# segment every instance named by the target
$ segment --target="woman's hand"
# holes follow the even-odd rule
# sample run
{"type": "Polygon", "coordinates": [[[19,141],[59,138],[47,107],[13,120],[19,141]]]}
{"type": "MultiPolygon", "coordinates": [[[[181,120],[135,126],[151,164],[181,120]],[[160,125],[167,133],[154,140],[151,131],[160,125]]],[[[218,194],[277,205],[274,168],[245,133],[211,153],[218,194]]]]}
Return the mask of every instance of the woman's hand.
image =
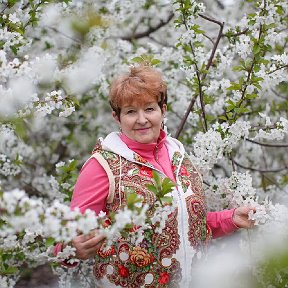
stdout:
{"type": "Polygon", "coordinates": [[[106,237],[100,234],[96,232],[98,231],[93,231],[93,232],[87,235],[83,235],[83,234],[76,237],[72,240],[72,246],[77,249],[76,250],[76,255],[75,257],[82,260],[86,260],[95,256],[102,245],[105,238],[106,237]]]}
{"type": "Polygon", "coordinates": [[[242,206],[235,209],[234,212],[232,219],[235,225],[240,228],[251,228],[255,225],[254,224],[255,221],[249,219],[249,212],[251,211],[255,212],[256,210],[256,208],[246,206],[242,206]]]}

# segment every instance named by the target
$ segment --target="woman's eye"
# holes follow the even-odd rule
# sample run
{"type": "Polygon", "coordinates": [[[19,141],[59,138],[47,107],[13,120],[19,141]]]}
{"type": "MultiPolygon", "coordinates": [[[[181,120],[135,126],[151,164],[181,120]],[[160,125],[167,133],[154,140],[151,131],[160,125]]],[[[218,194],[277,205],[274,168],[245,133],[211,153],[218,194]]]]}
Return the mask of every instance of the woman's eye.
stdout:
{"type": "Polygon", "coordinates": [[[155,110],[154,109],[153,107],[149,107],[145,109],[147,110],[146,111],[150,112],[155,110]]]}
{"type": "Polygon", "coordinates": [[[127,114],[131,114],[135,112],[135,110],[129,110],[128,109],[127,114]]]}

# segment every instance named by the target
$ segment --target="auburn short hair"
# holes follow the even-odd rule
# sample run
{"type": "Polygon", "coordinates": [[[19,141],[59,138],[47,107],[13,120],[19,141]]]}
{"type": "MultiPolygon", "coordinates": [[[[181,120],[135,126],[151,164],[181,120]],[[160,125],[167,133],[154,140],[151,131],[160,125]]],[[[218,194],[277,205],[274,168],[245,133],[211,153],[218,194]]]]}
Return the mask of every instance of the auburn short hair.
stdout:
{"type": "Polygon", "coordinates": [[[119,118],[120,114],[122,105],[128,104],[129,105],[133,103],[140,104],[140,105],[151,101],[152,102],[156,101],[162,110],[164,104],[167,104],[167,87],[165,82],[163,81],[161,73],[156,70],[150,66],[144,65],[140,65],[131,67],[129,73],[121,75],[114,79],[110,87],[109,100],[110,105],[116,113],[119,118]]]}

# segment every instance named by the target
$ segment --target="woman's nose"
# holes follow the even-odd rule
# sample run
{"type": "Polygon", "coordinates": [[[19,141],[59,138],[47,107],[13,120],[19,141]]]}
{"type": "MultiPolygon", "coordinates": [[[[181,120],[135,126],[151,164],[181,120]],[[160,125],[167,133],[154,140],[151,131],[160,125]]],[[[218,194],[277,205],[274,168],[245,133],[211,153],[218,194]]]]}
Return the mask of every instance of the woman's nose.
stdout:
{"type": "Polygon", "coordinates": [[[137,118],[137,122],[140,124],[145,124],[147,121],[147,119],[145,115],[144,111],[139,111],[137,115],[138,116],[137,118]]]}

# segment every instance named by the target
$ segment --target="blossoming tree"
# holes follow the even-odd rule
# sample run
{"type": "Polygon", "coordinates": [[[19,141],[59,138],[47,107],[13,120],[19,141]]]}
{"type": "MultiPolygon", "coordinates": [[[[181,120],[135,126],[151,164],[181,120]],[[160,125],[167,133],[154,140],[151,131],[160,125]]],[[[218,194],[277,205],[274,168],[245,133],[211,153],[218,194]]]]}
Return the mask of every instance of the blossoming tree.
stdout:
{"type": "MultiPolygon", "coordinates": [[[[277,239],[276,248],[287,238],[287,204],[288,180],[287,176],[288,118],[288,57],[287,53],[288,5],[286,0],[207,1],[179,0],[148,0],[78,1],[6,0],[1,2],[0,59],[0,172],[1,179],[0,200],[0,287],[14,287],[24,264],[34,266],[56,260],[51,252],[54,241],[70,241],[80,229],[85,234],[102,223],[105,215],[95,215],[89,211],[83,215],[76,211],[70,211],[69,204],[78,171],[98,137],[114,129],[107,100],[109,84],[114,76],[127,70],[128,66],[140,62],[146,62],[162,70],[168,86],[168,132],[182,141],[202,174],[210,210],[219,210],[245,204],[257,207],[253,217],[257,224],[264,224],[253,232],[241,234],[243,252],[249,248],[258,287],[287,287],[287,274],[277,266],[271,268],[263,259],[263,253],[274,239],[267,237],[261,242],[262,236],[272,232],[277,239]],[[265,272],[278,268],[278,275],[265,272]]],[[[128,209],[121,213],[107,234],[111,239],[131,221],[145,223],[145,209],[134,211],[128,209]]],[[[57,257],[61,259],[74,252],[68,245],[57,257]]],[[[73,268],[62,274],[60,284],[72,274],[73,268]]],[[[89,263],[84,262],[82,272],[89,274],[89,263]]],[[[170,275],[162,275],[161,284],[166,285],[170,275]]],[[[83,277],[81,286],[92,284],[83,277]]],[[[125,276],[126,268],[122,266],[121,273],[125,276]]]]}

